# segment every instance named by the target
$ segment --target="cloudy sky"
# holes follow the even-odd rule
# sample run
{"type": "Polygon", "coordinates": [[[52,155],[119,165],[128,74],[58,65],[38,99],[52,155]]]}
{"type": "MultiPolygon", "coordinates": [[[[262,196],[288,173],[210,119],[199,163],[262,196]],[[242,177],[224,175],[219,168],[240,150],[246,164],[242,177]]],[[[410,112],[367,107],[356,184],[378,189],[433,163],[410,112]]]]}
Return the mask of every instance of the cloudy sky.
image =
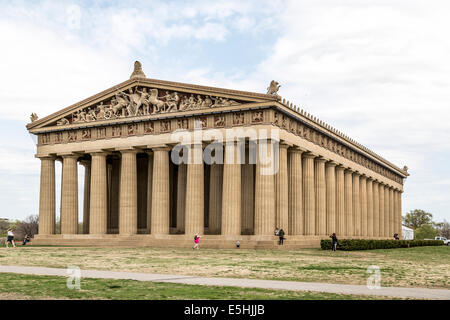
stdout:
{"type": "MultiPolygon", "coordinates": [[[[371,1],[367,0],[353,1],[261,1],[79,1],[0,1],[0,38],[2,43],[0,53],[0,182],[1,217],[21,219],[38,212],[39,177],[40,163],[34,156],[36,150],[35,141],[26,131],[25,126],[32,111],[42,117],[128,79],[135,60],[141,60],[146,77],[259,92],[265,92],[270,80],[275,79],[282,85],[279,94],[348,135],[400,167],[407,164],[411,175],[406,181],[402,213],[418,208],[432,212],[436,221],[450,220],[450,72],[449,1],[371,1]]],[[[58,163],[57,168],[58,185],[60,167],[58,163]]]]}

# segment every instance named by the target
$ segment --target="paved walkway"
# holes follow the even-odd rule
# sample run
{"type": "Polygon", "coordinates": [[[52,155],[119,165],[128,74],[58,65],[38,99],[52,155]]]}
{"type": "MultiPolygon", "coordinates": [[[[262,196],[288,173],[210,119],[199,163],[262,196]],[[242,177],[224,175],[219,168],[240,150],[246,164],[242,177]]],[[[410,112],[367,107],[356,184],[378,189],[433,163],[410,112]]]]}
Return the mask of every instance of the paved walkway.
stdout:
{"type": "MultiPolygon", "coordinates": [[[[92,278],[115,279],[125,279],[141,281],[147,281],[195,285],[226,286],[269,289],[299,291],[309,291],[359,295],[371,295],[404,298],[431,299],[442,299],[446,300],[450,299],[450,290],[442,289],[410,288],[384,287],[377,289],[370,289],[363,285],[354,285],[319,283],[315,283],[288,281],[262,280],[231,278],[199,277],[191,276],[142,273],[126,272],[100,271],[96,270],[81,270],[81,277],[92,278]]],[[[67,276],[67,269],[39,267],[11,266],[0,266],[0,273],[14,273],[40,275],[67,276]]]]}

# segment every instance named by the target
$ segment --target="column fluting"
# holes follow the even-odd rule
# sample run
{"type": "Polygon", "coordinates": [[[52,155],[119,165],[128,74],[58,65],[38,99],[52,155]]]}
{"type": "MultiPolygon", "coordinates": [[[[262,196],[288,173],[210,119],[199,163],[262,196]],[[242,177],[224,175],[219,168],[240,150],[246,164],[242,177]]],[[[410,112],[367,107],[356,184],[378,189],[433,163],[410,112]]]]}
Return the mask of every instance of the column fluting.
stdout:
{"type": "Polygon", "coordinates": [[[287,159],[287,151],[289,146],[280,142],[279,149],[279,168],[277,173],[275,177],[276,179],[276,226],[284,231],[286,235],[291,234],[289,228],[289,203],[288,184],[287,159]]]}
{"type": "Polygon", "coordinates": [[[303,151],[297,148],[290,148],[288,153],[289,173],[289,226],[290,234],[295,235],[305,235],[304,222],[303,202],[302,181],[302,155],[303,151]]]}
{"type": "Polygon", "coordinates": [[[361,218],[360,223],[361,221],[360,230],[360,235],[364,237],[367,237],[368,233],[367,214],[367,177],[365,176],[361,176],[360,179],[360,206],[361,218]]]}
{"type": "Polygon", "coordinates": [[[394,202],[395,204],[394,198],[393,187],[389,188],[389,197],[390,201],[389,206],[389,237],[393,238],[394,230],[394,202]]]}
{"type": "Polygon", "coordinates": [[[197,233],[204,233],[204,176],[203,155],[202,144],[194,144],[189,147],[188,155],[189,161],[187,165],[187,177],[185,223],[185,235],[193,235],[197,233]]]}
{"type": "Polygon", "coordinates": [[[389,186],[386,185],[384,188],[384,236],[390,238],[390,226],[389,228],[390,220],[390,203],[389,186]]]}
{"type": "Polygon", "coordinates": [[[374,236],[373,223],[373,181],[372,179],[367,179],[367,235],[368,237],[372,237],[374,236]]]}
{"type": "Polygon", "coordinates": [[[107,215],[108,203],[107,190],[106,153],[92,153],[91,181],[90,188],[91,192],[90,203],[89,234],[107,234],[107,215]]]}
{"type": "Polygon", "coordinates": [[[327,234],[329,235],[337,232],[336,223],[336,163],[332,162],[327,162],[326,165],[326,220],[327,234]]]}
{"type": "Polygon", "coordinates": [[[316,155],[309,153],[304,153],[302,158],[303,172],[303,192],[304,214],[305,221],[304,224],[305,231],[305,235],[315,235],[316,233],[315,208],[316,204],[315,197],[315,180],[314,159],[316,155]]]}
{"type": "Polygon", "coordinates": [[[136,160],[137,150],[121,150],[121,165],[120,188],[119,211],[119,234],[126,235],[137,234],[137,162],[136,160]]]}
{"type": "Polygon", "coordinates": [[[360,189],[360,176],[356,171],[353,175],[353,184],[352,182],[353,190],[353,221],[354,235],[357,236],[361,236],[361,222],[360,189]]]}
{"type": "Polygon", "coordinates": [[[315,235],[326,235],[327,231],[326,224],[326,192],[325,169],[325,165],[326,159],[320,158],[316,158],[315,165],[315,208],[316,228],[315,235]]]}
{"type": "Polygon", "coordinates": [[[239,150],[234,141],[227,141],[225,145],[225,162],[223,168],[223,181],[222,204],[222,216],[221,235],[240,235],[241,231],[241,209],[242,211],[241,202],[241,167],[239,154],[239,150]]]}
{"type": "Polygon", "coordinates": [[[346,235],[345,232],[345,186],[344,171],[344,167],[338,165],[336,168],[336,233],[338,237],[346,235]]]}
{"type": "Polygon", "coordinates": [[[158,147],[153,149],[152,195],[153,195],[152,199],[151,222],[151,234],[169,234],[170,228],[170,191],[169,153],[170,149],[167,147],[158,147]]]}
{"type": "Polygon", "coordinates": [[[379,221],[380,214],[379,207],[380,209],[379,190],[379,185],[377,181],[374,181],[373,184],[373,236],[376,237],[380,237],[380,219],[379,221]]]}
{"type": "Polygon", "coordinates": [[[254,229],[254,235],[272,235],[275,227],[275,174],[277,170],[275,167],[275,160],[276,144],[270,141],[258,141],[257,146],[257,161],[255,175],[255,206],[254,229]]]}
{"type": "Polygon", "coordinates": [[[41,163],[40,188],[39,217],[39,226],[38,235],[49,235],[55,233],[56,205],[55,196],[55,157],[40,157],[41,163]]]}
{"type": "Polygon", "coordinates": [[[77,163],[78,155],[64,155],[63,158],[62,182],[61,193],[61,234],[78,234],[78,176],[77,163]]]}
{"type": "Polygon", "coordinates": [[[349,168],[344,171],[344,181],[345,185],[344,187],[345,209],[345,236],[354,236],[354,230],[353,207],[353,181],[352,172],[349,168]]]}

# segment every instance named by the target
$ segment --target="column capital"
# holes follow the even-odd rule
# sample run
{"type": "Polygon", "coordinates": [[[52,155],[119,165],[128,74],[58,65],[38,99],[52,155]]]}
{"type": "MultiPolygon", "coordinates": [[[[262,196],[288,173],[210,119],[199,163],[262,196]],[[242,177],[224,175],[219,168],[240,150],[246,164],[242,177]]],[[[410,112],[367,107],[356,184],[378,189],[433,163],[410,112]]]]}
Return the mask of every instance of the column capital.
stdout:
{"type": "Polygon", "coordinates": [[[322,162],[324,163],[328,161],[329,160],[321,156],[317,156],[315,160],[318,162],[322,162]]]}
{"type": "Polygon", "coordinates": [[[116,148],[113,150],[118,151],[122,154],[125,153],[138,153],[139,151],[140,150],[131,147],[129,148],[116,148]]]}
{"type": "Polygon", "coordinates": [[[287,149],[293,145],[291,144],[289,144],[285,142],[280,142],[279,145],[280,148],[284,148],[287,149]]]}
{"type": "Polygon", "coordinates": [[[327,166],[339,166],[339,164],[332,160],[328,161],[326,163],[327,166]]]}
{"type": "Polygon", "coordinates": [[[58,156],[62,157],[63,159],[68,158],[76,158],[76,159],[80,157],[80,155],[79,154],[71,153],[58,153],[58,156]]]}
{"type": "Polygon", "coordinates": [[[55,160],[58,158],[54,155],[35,155],[35,158],[37,158],[41,160],[55,160]]]}
{"type": "Polygon", "coordinates": [[[313,159],[317,157],[318,157],[318,155],[309,151],[303,153],[303,157],[307,158],[311,158],[313,159]]]}
{"type": "Polygon", "coordinates": [[[293,146],[289,148],[288,151],[289,152],[294,153],[298,153],[303,154],[301,153],[307,152],[305,150],[297,146],[293,146]]]}

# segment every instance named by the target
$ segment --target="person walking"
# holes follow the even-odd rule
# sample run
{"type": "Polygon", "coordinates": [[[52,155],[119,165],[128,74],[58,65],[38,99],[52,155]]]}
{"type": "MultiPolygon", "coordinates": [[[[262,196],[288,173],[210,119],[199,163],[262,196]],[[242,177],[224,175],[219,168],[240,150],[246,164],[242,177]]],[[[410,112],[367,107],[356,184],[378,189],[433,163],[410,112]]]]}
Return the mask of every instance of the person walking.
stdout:
{"type": "Polygon", "coordinates": [[[337,246],[338,242],[338,241],[337,237],[335,233],[334,232],[331,236],[330,234],[330,238],[332,239],[332,251],[336,251],[337,246]]]}
{"type": "Polygon", "coordinates": [[[196,233],[194,237],[194,244],[195,242],[193,249],[197,249],[198,251],[199,247],[199,239],[200,237],[198,233],[196,233]]]}
{"type": "Polygon", "coordinates": [[[8,248],[8,243],[10,243],[14,246],[12,247],[16,247],[15,245],[14,238],[14,234],[11,228],[9,228],[7,232],[7,235],[6,248],[8,248]]]}
{"type": "Polygon", "coordinates": [[[282,245],[283,245],[284,237],[285,233],[283,229],[280,229],[279,234],[278,232],[279,240],[279,244],[282,245]]]}

